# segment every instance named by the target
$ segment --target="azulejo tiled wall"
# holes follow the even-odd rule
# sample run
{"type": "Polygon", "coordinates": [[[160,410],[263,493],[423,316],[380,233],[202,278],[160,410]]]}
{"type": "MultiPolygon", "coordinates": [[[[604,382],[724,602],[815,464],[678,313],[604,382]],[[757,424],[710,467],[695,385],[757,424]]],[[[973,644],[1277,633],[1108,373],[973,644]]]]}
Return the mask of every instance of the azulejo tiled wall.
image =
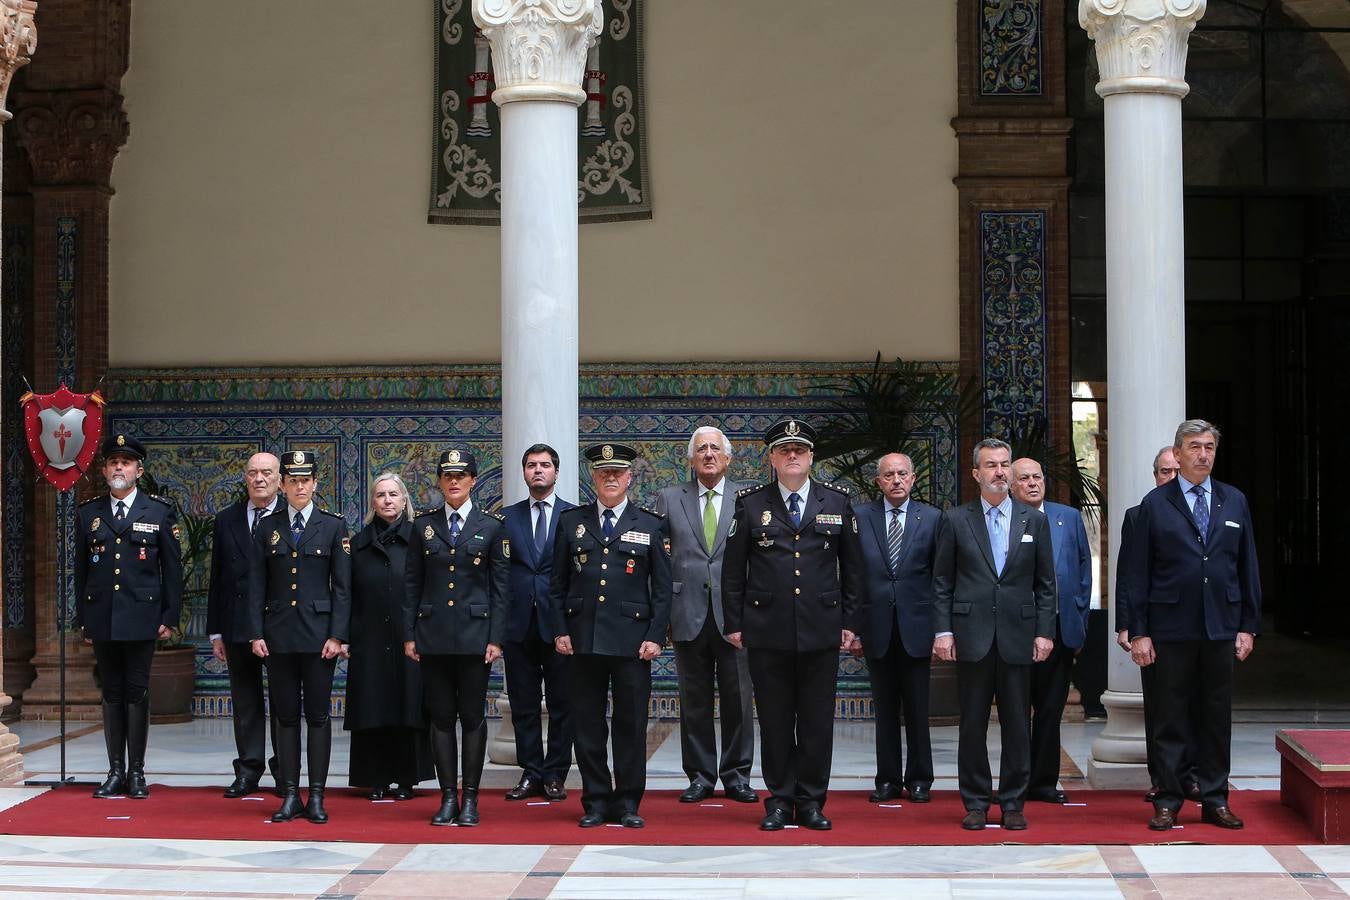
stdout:
{"type": "MultiPolygon", "coordinates": [[[[389,468],[401,471],[419,505],[435,504],[434,459],[450,442],[472,446],[480,461],[474,500],[492,510],[501,503],[503,477],[520,478],[515,461],[501,461],[500,370],[494,364],[411,368],[117,370],[110,375],[108,390],[113,426],[143,439],[150,452],[148,472],[188,515],[211,515],[241,495],[245,459],[258,450],[314,449],[321,458],[320,500],[343,513],[354,532],[361,524],[369,478],[389,468]]],[[[604,439],[623,440],[641,450],[632,493],[639,502],[650,502],[660,488],[688,477],[684,456],[688,435],[701,424],[720,426],[737,445],[731,475],[754,482],[767,476],[760,437],[774,420],[789,414],[818,420],[826,414],[831,398],[811,389],[815,380],[872,369],[866,364],[756,364],[589,365],[582,368],[580,383],[580,429],[583,443],[604,439]]],[[[199,644],[196,714],[229,715],[227,677],[205,643],[204,573],[208,563],[202,559],[189,577],[192,617],[188,635],[199,644]]],[[[954,501],[958,492],[954,407],[933,410],[919,428],[933,460],[933,485],[918,485],[917,493],[940,504],[954,501]]],[[[839,672],[840,715],[857,716],[871,713],[862,661],[844,657],[839,672]]],[[[653,714],[677,714],[673,656],[669,650],[654,662],[653,714]]],[[[583,500],[594,498],[587,478],[576,482],[583,500]]],[[[500,670],[494,674],[491,691],[500,688],[500,670]]],[[[337,696],[345,689],[345,674],[340,673],[337,696]]]]}

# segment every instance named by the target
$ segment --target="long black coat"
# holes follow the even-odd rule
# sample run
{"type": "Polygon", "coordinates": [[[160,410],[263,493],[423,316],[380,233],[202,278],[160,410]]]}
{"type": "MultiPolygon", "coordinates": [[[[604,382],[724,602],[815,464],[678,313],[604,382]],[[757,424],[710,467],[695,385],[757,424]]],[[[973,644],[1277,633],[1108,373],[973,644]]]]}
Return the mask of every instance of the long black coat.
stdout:
{"type": "Polygon", "coordinates": [[[401,621],[406,559],[412,523],[404,519],[389,528],[377,520],[368,525],[352,539],[352,606],[345,729],[352,731],[393,727],[423,728],[423,688],[420,667],[403,654],[401,621]]]}

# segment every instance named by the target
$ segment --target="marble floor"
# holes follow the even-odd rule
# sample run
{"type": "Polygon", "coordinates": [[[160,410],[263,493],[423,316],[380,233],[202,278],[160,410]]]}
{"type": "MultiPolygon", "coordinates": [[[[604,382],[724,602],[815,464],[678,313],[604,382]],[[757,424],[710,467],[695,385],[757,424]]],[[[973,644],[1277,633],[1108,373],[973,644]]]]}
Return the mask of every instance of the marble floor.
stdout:
{"type": "MultiPolygon", "coordinates": [[[[757,847],[478,845],[395,845],[351,843],[146,840],[0,836],[0,897],[384,897],[729,898],[777,896],[859,898],[1177,897],[1275,900],[1350,896],[1350,846],[1202,846],[757,847]]],[[[232,742],[229,720],[199,720],[182,725],[154,726],[147,763],[153,783],[181,785],[227,784],[232,742]]],[[[1239,712],[1233,739],[1233,786],[1236,790],[1277,788],[1279,763],[1272,736],[1277,728],[1315,723],[1310,713],[1239,712]]],[[[872,724],[839,722],[836,726],[832,789],[868,789],[873,775],[872,724]]],[[[650,728],[649,788],[682,789],[687,783],[680,766],[678,725],[654,722],[650,728]]],[[[57,778],[61,765],[57,727],[49,723],[18,723],[28,778],[38,781],[57,778]]],[[[106,765],[101,732],[87,723],[73,723],[66,744],[66,772],[83,781],[101,776],[106,765]]],[[[1069,791],[1088,789],[1081,778],[1093,740],[1104,724],[1073,722],[1064,724],[1062,784],[1069,791]]],[[[956,728],[934,729],[936,790],[955,789],[956,728]]],[[[348,752],[347,735],[336,734],[331,784],[343,784],[348,752]]],[[[46,788],[19,786],[0,789],[0,809],[25,801],[46,788]]],[[[505,787],[514,783],[518,770],[489,763],[484,786],[505,787]]],[[[1350,724],[1350,712],[1318,712],[1315,725],[1350,724]]],[[[991,728],[990,755],[997,755],[997,727],[991,728]]]]}

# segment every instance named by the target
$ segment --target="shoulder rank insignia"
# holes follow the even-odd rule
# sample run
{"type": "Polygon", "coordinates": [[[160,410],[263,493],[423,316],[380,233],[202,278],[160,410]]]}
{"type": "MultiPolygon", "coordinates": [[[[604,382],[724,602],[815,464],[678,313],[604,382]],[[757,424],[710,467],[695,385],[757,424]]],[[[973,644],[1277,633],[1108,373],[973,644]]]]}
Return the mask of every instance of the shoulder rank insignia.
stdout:
{"type": "Polygon", "coordinates": [[[664,514],[660,512],[650,508],[644,506],[640,507],[640,509],[660,519],[666,518],[664,514]]]}
{"type": "Polygon", "coordinates": [[[425,528],[424,533],[424,538],[429,540],[434,537],[434,530],[432,526],[428,524],[425,528]]]}
{"type": "Polygon", "coordinates": [[[767,482],[741,489],[736,493],[739,498],[763,489],[768,486],[767,482]]]}
{"type": "Polygon", "coordinates": [[[849,487],[835,483],[819,482],[813,482],[823,486],[845,495],[845,496],[849,496],[849,487]]]}
{"type": "Polygon", "coordinates": [[[273,530],[270,537],[269,541],[271,545],[276,545],[281,540],[279,532],[277,530],[273,530]]]}
{"type": "Polygon", "coordinates": [[[344,518],[343,513],[325,508],[320,511],[337,518],[344,518]]]}
{"type": "Polygon", "coordinates": [[[108,494],[93,497],[80,502],[78,506],[83,506],[88,504],[110,499],[108,494]]]}
{"type": "Polygon", "coordinates": [[[503,556],[509,560],[511,555],[510,548],[510,543],[508,539],[502,539],[501,543],[503,556]]]}
{"type": "Polygon", "coordinates": [[[343,552],[350,555],[351,551],[350,544],[350,537],[344,536],[341,540],[343,552]]]}
{"type": "Polygon", "coordinates": [[[761,517],[761,525],[770,525],[772,518],[771,511],[766,509],[762,512],[761,517]]]}
{"type": "Polygon", "coordinates": [[[92,521],[90,525],[90,531],[93,532],[98,530],[101,524],[101,517],[95,517],[92,521]]]}
{"type": "Polygon", "coordinates": [[[502,513],[498,512],[492,512],[487,514],[500,522],[505,522],[505,517],[502,513]]]}

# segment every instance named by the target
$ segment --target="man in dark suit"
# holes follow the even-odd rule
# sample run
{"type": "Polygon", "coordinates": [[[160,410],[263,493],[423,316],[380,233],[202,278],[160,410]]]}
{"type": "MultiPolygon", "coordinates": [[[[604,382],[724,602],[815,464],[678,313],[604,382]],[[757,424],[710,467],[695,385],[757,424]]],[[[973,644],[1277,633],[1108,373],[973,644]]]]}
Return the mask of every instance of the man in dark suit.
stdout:
{"type": "Polygon", "coordinates": [[[1196,780],[1201,793],[1202,821],[1226,828],[1242,828],[1243,822],[1228,807],[1228,786],[1231,758],[1231,715],[1233,660],[1244,661],[1251,652],[1260,621],[1261,589],[1250,510],[1242,492],[1210,477],[1220,435],[1215,425],[1193,418],[1178,426],[1173,447],[1181,471],[1175,480],[1146,494],[1134,519],[1128,558],[1121,558],[1117,567],[1124,572],[1132,659],[1140,666],[1154,666],[1156,706],[1154,736],[1159,788],[1149,828],[1166,831],[1174,825],[1183,799],[1182,770],[1187,751],[1188,725],[1193,747],[1196,780]]]}
{"type": "Polygon", "coordinates": [[[510,562],[509,610],[505,651],[505,670],[517,756],[522,773],[519,783],[505,794],[507,801],[539,796],[558,801],[566,799],[565,780],[571,764],[573,737],[571,704],[565,679],[564,659],[554,650],[553,616],[548,602],[558,514],[574,505],[555,495],[559,456],[548,444],[535,444],[523,453],[522,467],[530,497],[503,509],[508,537],[514,550],[510,562]],[[540,701],[548,705],[548,748],[545,756],[540,701]]]}
{"type": "Polygon", "coordinates": [[[106,781],[92,793],[95,798],[123,796],[142,800],[150,795],[143,768],[149,728],[149,677],[157,638],[166,638],[179,623],[183,574],[176,513],[172,502],[136,489],[146,451],[137,439],[117,432],[103,442],[103,474],[111,494],[83,502],[78,509],[74,580],[77,625],[87,643],[92,643],[102,692],[102,710],[109,771],[106,781]]]}
{"type": "Polygon", "coordinates": [[[707,425],[696,430],[689,440],[687,456],[695,473],[695,480],[663,489],[656,499],[655,510],[668,517],[672,546],[673,588],[671,620],[681,702],[681,744],[683,768],[691,783],[679,799],[694,804],[709,798],[720,776],[728,799],[752,804],[759,799],[749,783],[753,754],[753,696],[745,650],[734,647],[723,637],[722,566],[727,536],[734,513],[734,497],[743,485],[725,478],[732,452],[731,443],[720,429],[707,425]],[[722,753],[719,764],[714,730],[714,686],[721,694],[722,753]]]}
{"type": "Polygon", "coordinates": [[[213,526],[211,568],[208,599],[207,629],[215,658],[227,664],[232,704],[232,718],[237,755],[233,763],[235,779],[223,792],[226,798],[239,798],[256,792],[264,769],[266,748],[265,709],[261,660],[251,652],[247,623],[249,569],[254,551],[253,535],[262,519],[276,510],[280,479],[280,462],[273,454],[262,452],[249,457],[244,478],[247,498],[227,506],[216,515],[213,526]]]}
{"type": "Polygon", "coordinates": [[[984,829],[993,791],[986,742],[992,700],[997,696],[1001,742],[998,800],[1005,830],[1022,830],[1028,826],[1023,810],[1030,772],[1029,726],[1031,665],[1049,657],[1056,632],[1056,591],[1053,553],[1046,516],[1010,498],[1011,448],[1001,440],[985,438],[975,445],[973,476],[979,485],[980,499],[945,512],[940,523],[934,567],[934,652],[940,660],[956,660],[960,717],[958,748],[958,782],[966,813],[961,826],[969,830],[984,829]]]}
{"type": "Polygon", "coordinates": [[[855,652],[865,653],[874,698],[877,766],[874,789],[868,801],[880,803],[901,798],[903,789],[914,803],[928,803],[934,774],[929,726],[930,663],[933,644],[933,564],[940,511],[911,497],[915,474],[909,455],[891,452],[878,460],[876,482],[884,497],[855,507],[859,524],[866,588],[861,632],[855,640],[855,652]],[[908,756],[904,769],[899,725],[903,713],[908,756]]]}
{"type": "Polygon", "coordinates": [[[816,430],[798,419],[784,419],[764,435],[776,481],[740,491],[728,540],[723,570],[725,630],[732,645],[748,647],[749,667],[759,714],[763,776],[770,792],[760,829],[777,832],[793,822],[813,830],[829,830],[833,825],[823,813],[831,770],[834,713],[839,652],[850,649],[857,629],[863,590],[859,529],[846,492],[809,477],[816,430]]]}
{"type": "Polygon", "coordinates": [[[556,650],[569,659],[575,727],[576,756],[583,783],[581,828],[597,827],[610,820],[632,829],[646,826],[639,809],[646,782],[646,738],[651,681],[651,662],[660,652],[668,625],[672,582],[668,530],[663,516],[629,502],[627,495],[637,450],[622,444],[606,443],[586,448],[598,502],[560,512],[551,581],[556,650]],[[607,762],[606,698],[612,691],[613,781],[607,762]]]}
{"type": "Polygon", "coordinates": [[[1015,500],[1041,512],[1047,517],[1054,557],[1058,600],[1057,636],[1050,656],[1032,667],[1031,698],[1031,772],[1026,799],[1061,804],[1067,802],[1067,795],[1058,788],[1061,755],[1060,726],[1068,695],[1073,658],[1084,646],[1091,600],[1093,562],[1083,519],[1076,508],[1045,500],[1045,477],[1040,463],[1030,457],[1013,461],[1011,491],[1015,500]]]}

